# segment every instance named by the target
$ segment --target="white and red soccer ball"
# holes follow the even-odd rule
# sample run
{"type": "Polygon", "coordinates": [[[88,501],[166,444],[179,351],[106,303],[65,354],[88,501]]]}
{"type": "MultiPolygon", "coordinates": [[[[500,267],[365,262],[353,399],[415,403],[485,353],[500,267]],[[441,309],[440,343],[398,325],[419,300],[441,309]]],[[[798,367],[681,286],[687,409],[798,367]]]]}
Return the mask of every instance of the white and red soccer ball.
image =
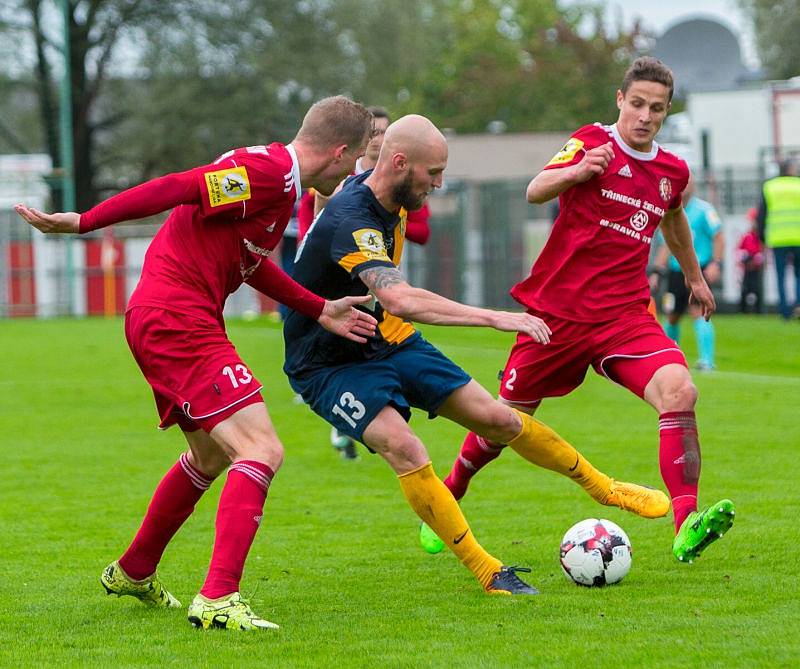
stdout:
{"type": "Polygon", "coordinates": [[[618,582],[630,571],[632,551],[629,539],[621,528],[609,520],[590,518],[575,524],[565,534],[560,547],[560,563],[565,576],[576,584],[587,586],[601,586],[618,582]]]}

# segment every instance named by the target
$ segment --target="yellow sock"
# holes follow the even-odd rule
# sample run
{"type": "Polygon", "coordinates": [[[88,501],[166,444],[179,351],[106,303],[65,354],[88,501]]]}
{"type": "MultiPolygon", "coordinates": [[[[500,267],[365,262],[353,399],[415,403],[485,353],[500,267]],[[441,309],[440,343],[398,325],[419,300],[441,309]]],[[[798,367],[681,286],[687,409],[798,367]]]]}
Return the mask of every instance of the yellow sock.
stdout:
{"type": "Polygon", "coordinates": [[[522,420],[522,430],[517,436],[508,442],[509,446],[527,460],[537,465],[559,473],[570,478],[584,488],[589,495],[598,501],[604,500],[610,489],[611,479],[593,466],[572,446],[546,425],[526,414],[515,409],[522,420]]]}
{"type": "Polygon", "coordinates": [[[493,575],[500,570],[502,563],[484,550],[476,540],[458,504],[448,489],[436,475],[430,462],[421,467],[398,477],[403,492],[409,504],[418,516],[429,525],[459,559],[476,577],[485,589],[489,587],[493,575]]]}

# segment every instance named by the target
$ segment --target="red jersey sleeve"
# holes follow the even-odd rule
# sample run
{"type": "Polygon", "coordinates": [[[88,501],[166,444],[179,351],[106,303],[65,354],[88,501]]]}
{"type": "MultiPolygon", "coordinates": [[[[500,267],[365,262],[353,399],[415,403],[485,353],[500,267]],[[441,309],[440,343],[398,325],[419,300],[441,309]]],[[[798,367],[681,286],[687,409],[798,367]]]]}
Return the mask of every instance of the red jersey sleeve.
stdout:
{"type": "Polygon", "coordinates": [[[682,203],[682,195],[688,183],[689,177],[689,170],[687,165],[682,159],[678,159],[681,168],[681,176],[677,181],[674,195],[668,202],[667,209],[672,210],[678,208],[682,203]]]}
{"type": "Polygon", "coordinates": [[[547,164],[543,169],[555,169],[572,166],[580,162],[588,150],[604,144],[609,141],[608,133],[596,125],[588,125],[577,130],[547,164]]]}
{"type": "Polygon", "coordinates": [[[80,216],[79,232],[84,233],[105,227],[118,222],[138,219],[153,215],[180,205],[200,202],[200,193],[196,176],[197,169],[171,174],[154,179],[122,192],[102,202],[80,216]]]}
{"type": "Polygon", "coordinates": [[[240,149],[224,154],[214,164],[197,169],[195,173],[200,194],[200,204],[204,215],[210,217],[225,214],[241,219],[269,207],[274,207],[276,202],[282,198],[293,201],[296,195],[292,174],[291,160],[283,147],[271,147],[258,146],[240,149]]]}
{"type": "Polygon", "coordinates": [[[269,259],[264,258],[246,282],[260,292],[296,311],[315,320],[319,319],[325,305],[325,300],[307,289],[295,281],[269,259]]]}
{"type": "Polygon", "coordinates": [[[430,214],[430,210],[427,202],[421,209],[407,212],[405,238],[418,244],[423,245],[428,241],[430,234],[429,220],[430,214]]]}
{"type": "Polygon", "coordinates": [[[171,174],[151,180],[113,196],[81,215],[79,232],[84,233],[123,221],[139,219],[162,212],[183,204],[199,204],[204,215],[211,216],[224,213],[239,219],[273,205],[282,198],[292,203],[296,195],[290,155],[282,145],[271,145],[235,150],[223,155],[214,163],[183,172],[171,174]]]}

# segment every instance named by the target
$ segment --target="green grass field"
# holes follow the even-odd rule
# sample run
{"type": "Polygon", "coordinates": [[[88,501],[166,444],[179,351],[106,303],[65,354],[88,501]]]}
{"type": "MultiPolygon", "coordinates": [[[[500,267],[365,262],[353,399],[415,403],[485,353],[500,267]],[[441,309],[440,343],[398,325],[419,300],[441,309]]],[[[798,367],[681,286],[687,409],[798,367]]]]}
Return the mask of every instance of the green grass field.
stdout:
{"type": "MultiPolygon", "coordinates": [[[[476,479],[463,507],[480,542],[507,563],[532,566],[531,580],[543,593],[533,598],[488,597],[451,554],[427,556],[416,545],[416,518],[404,502],[392,471],[378,458],[363,451],[360,462],[341,461],[328,444],[328,427],[304,406],[295,405],[281,368],[283,344],[278,326],[265,321],[229,324],[231,337],[266,387],[265,398],[287,450],[286,463],[271,488],[264,519],[246,568],[243,590],[259,613],[283,626],[280,631],[255,634],[194,631],[182,611],[152,611],[133,600],[106,597],[97,579],[103,567],[122,552],[137,528],[155,485],[185,445],[178,429],[158,433],[152,397],[125,345],[121,320],[2,321],[0,331],[3,362],[0,380],[0,430],[4,437],[5,466],[0,469],[0,666],[403,667],[611,666],[616,667],[796,667],[800,661],[800,534],[798,530],[800,326],[768,318],[718,317],[718,372],[696,376],[701,398],[698,409],[704,457],[701,502],[728,495],[738,504],[735,529],[690,567],[671,558],[671,520],[648,521],[594,503],[571,482],[528,464],[509,451],[476,479]],[[557,559],[561,534],[576,521],[601,514],[625,528],[635,549],[632,571],[621,584],[603,589],[577,588],[562,576],[557,559]]],[[[546,403],[538,415],[582,449],[598,466],[618,477],[661,486],[657,461],[657,418],[650,408],[620,388],[592,375],[574,395],[546,403]]],[[[215,507],[221,485],[216,483],[166,552],[159,574],[186,606],[201,584],[210,555],[215,507]]],[[[513,337],[483,330],[424,328],[429,338],[495,393],[497,369],[502,366],[513,337]]],[[[415,413],[412,424],[428,446],[439,475],[446,474],[464,435],[460,427],[415,413]]],[[[683,324],[689,358],[694,359],[689,322],[683,324]]]]}

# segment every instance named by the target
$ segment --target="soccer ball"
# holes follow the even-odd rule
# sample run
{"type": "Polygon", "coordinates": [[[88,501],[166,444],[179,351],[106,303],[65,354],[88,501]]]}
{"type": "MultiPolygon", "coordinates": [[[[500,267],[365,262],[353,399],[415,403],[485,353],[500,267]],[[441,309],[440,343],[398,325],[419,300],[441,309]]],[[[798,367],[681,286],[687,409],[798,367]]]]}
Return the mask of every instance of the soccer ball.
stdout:
{"type": "Polygon", "coordinates": [[[577,523],[568,530],[564,536],[560,548],[560,563],[565,576],[576,584],[586,586],[601,586],[618,582],[630,571],[632,550],[628,537],[621,528],[609,520],[590,518],[577,523]]]}

